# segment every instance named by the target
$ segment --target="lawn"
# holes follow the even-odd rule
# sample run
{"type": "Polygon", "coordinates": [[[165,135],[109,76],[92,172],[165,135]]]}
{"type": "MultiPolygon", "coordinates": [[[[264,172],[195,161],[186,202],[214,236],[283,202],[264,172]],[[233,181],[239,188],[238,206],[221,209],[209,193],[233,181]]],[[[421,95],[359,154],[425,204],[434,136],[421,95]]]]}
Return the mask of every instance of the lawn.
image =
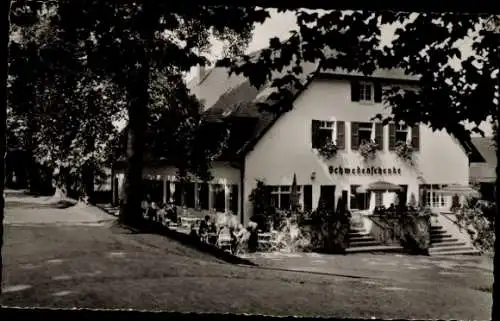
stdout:
{"type": "MultiPolygon", "coordinates": [[[[202,252],[165,237],[151,234],[134,234],[115,226],[92,227],[76,226],[12,226],[6,225],[4,288],[1,304],[8,306],[70,307],[105,308],[125,308],[190,312],[250,313],[274,315],[294,315],[352,317],[475,319],[488,319],[490,314],[491,294],[465,285],[441,284],[418,280],[396,281],[386,278],[370,277],[354,278],[298,272],[282,271],[286,267],[266,264],[267,268],[231,265],[202,252]]],[[[342,260],[347,257],[339,256],[337,260],[342,260]]]]}

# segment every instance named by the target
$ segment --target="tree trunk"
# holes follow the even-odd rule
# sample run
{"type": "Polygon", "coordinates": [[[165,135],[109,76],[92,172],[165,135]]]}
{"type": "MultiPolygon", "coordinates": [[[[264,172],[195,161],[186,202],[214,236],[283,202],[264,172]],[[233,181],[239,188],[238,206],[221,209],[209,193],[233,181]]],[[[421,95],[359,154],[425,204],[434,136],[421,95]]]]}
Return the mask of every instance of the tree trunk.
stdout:
{"type": "Polygon", "coordinates": [[[139,53],[136,70],[129,75],[127,90],[129,102],[128,107],[128,130],[127,153],[127,167],[125,172],[124,191],[124,196],[120,211],[120,221],[126,224],[134,225],[142,221],[141,202],[143,197],[142,180],[143,158],[145,139],[145,134],[147,109],[149,98],[148,88],[150,75],[146,52],[146,48],[138,49],[139,53]]]}
{"type": "Polygon", "coordinates": [[[83,194],[88,198],[88,202],[93,204],[94,192],[94,178],[95,176],[94,167],[90,164],[86,165],[84,165],[82,172],[83,190],[83,194]]]}
{"type": "MultiPolygon", "coordinates": [[[[93,204],[95,180],[95,169],[94,164],[90,163],[86,163],[83,167],[82,172],[83,193],[87,198],[89,203],[93,204]]],[[[89,135],[86,140],[86,153],[91,153],[95,148],[95,139],[93,135],[89,135]]]]}
{"type": "Polygon", "coordinates": [[[0,99],[3,106],[0,107],[0,184],[0,284],[2,284],[3,268],[3,262],[1,252],[3,246],[4,226],[3,228],[4,214],[4,207],[5,201],[4,197],[5,177],[5,166],[6,144],[6,128],[7,106],[7,89],[8,67],[9,46],[10,24],[10,16],[11,0],[5,0],[3,6],[3,13],[4,18],[1,19],[4,31],[2,31],[3,37],[2,43],[3,59],[0,77],[1,81],[0,89],[1,93],[0,99]]]}

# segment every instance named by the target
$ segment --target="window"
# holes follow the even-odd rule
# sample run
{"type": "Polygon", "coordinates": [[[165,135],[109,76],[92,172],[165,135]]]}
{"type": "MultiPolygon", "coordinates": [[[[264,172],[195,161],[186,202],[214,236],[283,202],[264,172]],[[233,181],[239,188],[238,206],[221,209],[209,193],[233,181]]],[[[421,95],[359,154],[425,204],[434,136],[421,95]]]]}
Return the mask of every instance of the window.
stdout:
{"type": "Polygon", "coordinates": [[[360,101],[365,102],[372,102],[373,98],[373,85],[369,83],[360,83],[359,89],[360,91],[359,93],[360,101]]]}
{"type": "Polygon", "coordinates": [[[436,187],[438,187],[434,185],[433,187],[432,198],[432,203],[430,203],[434,206],[440,205],[439,204],[439,199],[440,201],[439,195],[440,194],[436,193],[436,187]]]}
{"type": "Polygon", "coordinates": [[[359,123],[358,128],[358,135],[360,144],[371,141],[372,127],[372,123],[359,123]]]}
{"type": "MultiPolygon", "coordinates": [[[[412,135],[410,135],[410,129],[408,126],[404,125],[396,124],[392,123],[390,124],[389,125],[389,150],[395,150],[395,148],[398,142],[402,141],[400,142],[410,143],[411,141],[412,147],[415,142],[415,141],[412,136],[413,136],[413,128],[412,131],[412,135]]],[[[416,135],[418,136],[418,130],[414,130],[416,131],[416,135]]],[[[418,145],[418,142],[415,143],[418,145]]]]}
{"type": "Polygon", "coordinates": [[[345,149],[345,121],[328,121],[312,120],[311,139],[312,144],[312,148],[319,148],[330,142],[334,142],[339,150],[345,149]]]}
{"type": "Polygon", "coordinates": [[[420,194],[421,198],[420,202],[425,206],[434,207],[446,207],[451,206],[450,201],[450,197],[439,193],[439,190],[447,186],[448,185],[444,185],[434,184],[432,185],[424,184],[419,186],[420,194]]]}
{"type": "Polygon", "coordinates": [[[409,139],[408,135],[409,133],[408,127],[404,125],[397,125],[395,129],[395,138],[396,142],[400,142],[399,141],[407,143],[409,139]]]}
{"type": "Polygon", "coordinates": [[[360,186],[361,185],[351,185],[350,190],[350,208],[352,209],[365,210],[369,208],[371,193],[369,192],[359,192],[357,191],[360,186]]]}
{"type": "Polygon", "coordinates": [[[326,121],[312,120],[312,148],[319,148],[323,146],[327,143],[333,142],[334,132],[334,121],[326,121]]]}
{"type": "Polygon", "coordinates": [[[238,204],[239,196],[238,191],[239,193],[238,185],[232,185],[230,186],[229,205],[230,209],[233,214],[237,214],[238,212],[238,204]]]}
{"type": "Polygon", "coordinates": [[[198,190],[199,204],[200,208],[205,210],[209,210],[209,187],[208,183],[200,183],[202,184],[198,184],[198,186],[199,192],[198,190]]]}
{"type": "MultiPolygon", "coordinates": [[[[271,186],[271,203],[273,207],[283,210],[289,210],[290,208],[291,192],[291,186],[271,186]]],[[[299,199],[300,199],[301,191],[301,186],[297,186],[297,191],[299,199]]]]}
{"type": "Polygon", "coordinates": [[[159,180],[155,180],[147,179],[143,181],[143,188],[145,198],[149,198],[156,203],[162,202],[163,198],[163,181],[159,180]]]}
{"type": "Polygon", "coordinates": [[[371,102],[380,103],[382,100],[382,88],[380,83],[376,82],[367,82],[351,81],[351,101],[356,102],[368,102],[373,103],[371,102]]]}
{"type": "Polygon", "coordinates": [[[211,184],[212,202],[212,208],[214,208],[216,212],[225,212],[226,207],[225,200],[225,189],[223,184],[213,184],[212,186],[211,184]]]}
{"type": "Polygon", "coordinates": [[[351,122],[351,150],[358,150],[360,145],[366,142],[374,140],[378,145],[378,150],[383,150],[383,130],[382,123],[358,122],[351,122]],[[375,127],[375,130],[373,134],[373,127],[375,127]]]}
{"type": "Polygon", "coordinates": [[[383,193],[381,192],[375,192],[375,205],[376,207],[383,206],[383,193]]]}
{"type": "Polygon", "coordinates": [[[184,185],[184,199],[186,207],[190,208],[194,208],[195,206],[195,183],[189,182],[184,185]]]}
{"type": "Polygon", "coordinates": [[[182,195],[181,186],[180,182],[175,182],[174,185],[175,190],[173,194],[174,204],[178,206],[182,206],[182,195]]]}

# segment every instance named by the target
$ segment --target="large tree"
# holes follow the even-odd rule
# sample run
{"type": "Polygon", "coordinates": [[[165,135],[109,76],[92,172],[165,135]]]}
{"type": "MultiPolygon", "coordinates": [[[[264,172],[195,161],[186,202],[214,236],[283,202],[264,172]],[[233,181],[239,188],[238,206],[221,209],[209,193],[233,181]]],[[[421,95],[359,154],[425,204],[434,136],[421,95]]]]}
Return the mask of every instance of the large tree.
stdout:
{"type": "Polygon", "coordinates": [[[57,186],[73,192],[75,197],[85,194],[92,195],[94,184],[94,173],[104,165],[111,141],[117,132],[112,123],[114,117],[123,107],[120,90],[108,79],[97,75],[89,68],[86,54],[82,49],[81,41],[67,41],[58,37],[56,30],[50,22],[57,13],[55,3],[42,4],[35,2],[15,1],[13,13],[14,18],[11,33],[12,40],[10,46],[11,54],[9,75],[11,85],[9,89],[9,121],[8,125],[10,143],[16,143],[26,151],[30,161],[28,165],[30,186],[32,192],[40,178],[40,167],[55,170],[57,186]],[[26,16],[34,18],[25,22],[26,16]]]}
{"type": "MultiPolygon", "coordinates": [[[[275,80],[273,85],[280,89],[273,95],[281,101],[290,98],[290,85],[300,87],[297,75],[301,73],[300,65],[303,61],[320,62],[322,68],[342,68],[352,71],[360,71],[369,76],[377,68],[401,68],[408,74],[420,76],[418,91],[394,88],[384,93],[384,100],[389,108],[386,115],[373,115],[386,123],[390,121],[403,121],[409,125],[420,123],[426,124],[436,131],[444,129],[450,133],[464,137],[471,133],[465,126],[466,122],[476,126],[471,130],[481,133],[479,123],[491,120],[497,126],[500,119],[498,104],[498,92],[499,42],[494,28],[499,25],[497,17],[448,13],[437,14],[425,13],[413,14],[401,12],[331,11],[321,13],[304,10],[297,10],[298,31],[293,31],[290,38],[283,42],[276,38],[271,39],[269,48],[262,51],[258,57],[251,60],[247,57],[223,60],[218,64],[231,67],[232,72],[242,73],[257,87],[271,80],[272,73],[286,66],[295,65],[283,78],[275,80]],[[388,45],[381,44],[381,25],[399,24],[396,30],[396,38],[388,45]],[[462,60],[458,44],[465,39],[473,42],[474,55],[462,60]],[[459,59],[460,68],[453,68],[449,62],[459,59]]],[[[499,315],[499,283],[495,282],[493,288],[493,319],[499,315]]],[[[497,211],[500,210],[500,161],[497,167],[497,178],[496,189],[497,211]]],[[[262,106],[278,112],[285,112],[290,104],[262,106]]],[[[495,267],[500,266],[500,253],[495,253],[495,267]]],[[[497,147],[500,143],[500,134],[496,132],[497,147]]],[[[496,238],[495,249],[500,246],[500,240],[496,238]]],[[[496,232],[500,231],[500,224],[496,224],[496,232]]],[[[497,158],[500,158],[500,149],[497,148],[497,158]]]]}
{"type": "Polygon", "coordinates": [[[213,124],[205,120],[202,114],[203,106],[185,85],[185,81],[180,74],[161,75],[155,75],[151,90],[152,100],[148,110],[146,155],[154,159],[161,159],[177,168],[180,177],[184,179],[195,176],[203,180],[211,180],[210,166],[215,157],[224,149],[228,135],[229,127],[222,123],[213,124]]]}
{"type": "Polygon", "coordinates": [[[63,0],[58,3],[58,19],[54,21],[59,29],[59,37],[71,42],[83,41],[89,64],[94,72],[104,75],[111,75],[113,82],[122,88],[126,94],[128,121],[127,169],[125,175],[125,191],[120,213],[120,218],[123,222],[135,224],[140,220],[140,212],[142,173],[147,117],[147,109],[151,98],[150,93],[152,72],[161,73],[174,69],[177,73],[189,71],[193,66],[206,64],[207,60],[203,55],[211,37],[219,38],[235,45],[226,48],[232,53],[241,43],[239,34],[248,37],[255,21],[262,20],[268,16],[266,10],[228,7],[191,7],[148,1],[123,4],[116,1],[75,1],[63,0]]]}

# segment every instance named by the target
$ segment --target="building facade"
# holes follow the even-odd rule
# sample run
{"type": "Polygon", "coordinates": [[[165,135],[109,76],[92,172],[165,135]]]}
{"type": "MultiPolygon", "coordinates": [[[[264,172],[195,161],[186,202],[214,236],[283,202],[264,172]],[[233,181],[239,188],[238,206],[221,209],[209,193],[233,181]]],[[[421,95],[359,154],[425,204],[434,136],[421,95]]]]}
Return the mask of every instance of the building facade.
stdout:
{"type": "MultiPolygon", "coordinates": [[[[406,197],[403,201],[409,203],[412,193],[417,201],[437,209],[450,207],[451,198],[439,195],[435,191],[448,184],[468,184],[468,156],[459,142],[444,131],[434,132],[427,126],[421,125],[410,127],[391,124],[385,126],[370,120],[378,113],[386,114],[388,111],[376,97],[376,86],[389,86],[398,82],[387,79],[383,82],[367,81],[361,83],[354,79],[326,79],[314,79],[305,91],[297,97],[292,111],[282,115],[247,155],[245,162],[245,199],[247,200],[257,178],[265,179],[266,184],[280,186],[275,193],[282,194],[288,191],[294,174],[297,178],[297,184],[303,186],[302,202],[306,208],[314,209],[317,205],[322,189],[331,191],[337,200],[343,190],[347,190],[349,195],[349,208],[353,210],[365,210],[373,201],[369,198],[374,197],[377,205],[388,205],[392,202],[390,194],[358,195],[358,188],[379,181],[400,185],[406,192],[406,197]],[[319,136],[313,137],[316,125],[325,136],[326,140],[334,142],[339,149],[337,155],[329,160],[322,157],[315,146],[319,136]],[[413,165],[398,157],[395,151],[395,145],[398,140],[411,143],[415,149],[413,165]],[[359,152],[361,141],[370,139],[377,141],[379,148],[374,159],[365,161],[359,152]]],[[[246,202],[246,211],[251,214],[251,204],[246,202]]]]}
{"type": "MultiPolygon", "coordinates": [[[[194,181],[186,186],[184,194],[180,196],[175,169],[167,166],[147,167],[144,171],[144,178],[157,185],[151,191],[158,200],[169,201],[204,210],[231,211],[245,222],[254,214],[249,196],[259,179],[272,187],[272,199],[276,207],[286,209],[289,205],[292,180],[295,174],[300,196],[300,203],[304,210],[315,210],[321,196],[338,199],[343,191],[347,191],[349,197],[348,206],[353,211],[367,212],[379,205],[387,206],[396,201],[393,193],[367,192],[363,189],[375,182],[382,182],[400,186],[404,192],[399,194],[399,202],[415,202],[438,210],[450,208],[451,197],[441,195],[436,191],[449,184],[469,185],[469,145],[444,131],[433,131],[425,125],[407,126],[403,124],[390,124],[383,126],[381,122],[372,120],[376,114],[386,115],[391,112],[382,102],[381,96],[384,89],[392,86],[415,87],[415,79],[407,76],[400,72],[380,71],[368,78],[357,74],[334,71],[318,71],[311,65],[304,89],[297,93],[290,111],[275,116],[255,111],[255,101],[264,99],[271,92],[265,88],[261,91],[250,88],[244,78],[234,76],[228,77],[225,70],[218,68],[211,70],[189,85],[206,107],[206,112],[213,112],[221,118],[239,118],[256,125],[248,130],[253,133],[240,147],[237,162],[216,161],[212,166],[213,181],[209,182],[194,181]],[[398,156],[396,150],[399,141],[411,145],[414,151],[410,161],[398,156]],[[360,151],[367,141],[374,141],[377,145],[373,158],[365,159],[360,151]],[[327,144],[334,144],[339,151],[329,159],[322,156],[319,150],[327,144]]],[[[123,174],[117,171],[114,186],[119,190],[123,184],[123,174]]]]}

